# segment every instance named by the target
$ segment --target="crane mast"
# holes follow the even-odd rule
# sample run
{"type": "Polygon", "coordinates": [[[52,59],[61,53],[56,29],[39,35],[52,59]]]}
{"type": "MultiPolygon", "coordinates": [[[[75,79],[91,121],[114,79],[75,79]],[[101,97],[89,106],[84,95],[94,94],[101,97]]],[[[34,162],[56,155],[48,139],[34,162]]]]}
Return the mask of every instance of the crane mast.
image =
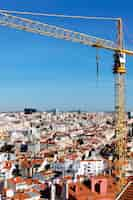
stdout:
{"type": "Polygon", "coordinates": [[[115,76],[115,126],[116,144],[115,153],[116,163],[115,168],[116,174],[119,179],[119,190],[121,190],[125,184],[125,171],[123,167],[125,163],[126,159],[126,130],[125,107],[125,80],[124,80],[126,72],[125,62],[125,54],[132,55],[133,55],[133,51],[123,49],[123,40],[122,21],[119,17],[117,20],[118,24],[118,39],[117,43],[111,42],[113,41],[103,39],[96,37],[91,36],[87,34],[81,33],[66,29],[60,27],[47,24],[25,18],[20,17],[11,15],[11,14],[0,11],[0,25],[2,26],[6,26],[20,30],[22,30],[46,36],[55,37],[53,38],[68,40],[68,41],[80,43],[85,45],[99,48],[103,48],[115,52],[114,57],[114,63],[113,72],[115,76]]]}
{"type": "MultiPolygon", "coordinates": [[[[115,52],[114,57],[114,66],[113,71],[115,78],[115,135],[118,139],[116,143],[116,147],[115,151],[116,155],[116,175],[118,178],[118,184],[119,190],[123,190],[122,189],[126,182],[125,176],[125,172],[126,152],[126,122],[125,103],[125,80],[126,68],[125,66],[126,62],[125,53],[124,55],[121,51],[119,52],[115,52]]],[[[122,19],[119,19],[118,22],[118,45],[120,49],[123,49],[123,34],[122,19]]]]}

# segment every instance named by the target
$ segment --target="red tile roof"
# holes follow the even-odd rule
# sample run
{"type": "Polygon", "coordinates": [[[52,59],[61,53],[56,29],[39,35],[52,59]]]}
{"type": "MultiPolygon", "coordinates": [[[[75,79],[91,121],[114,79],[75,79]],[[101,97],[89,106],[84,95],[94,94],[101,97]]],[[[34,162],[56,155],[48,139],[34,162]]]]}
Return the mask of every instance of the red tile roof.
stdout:
{"type": "Polygon", "coordinates": [[[120,197],[121,198],[116,199],[119,200],[133,200],[133,182],[130,182],[127,187],[125,191],[124,191],[120,197]]]}

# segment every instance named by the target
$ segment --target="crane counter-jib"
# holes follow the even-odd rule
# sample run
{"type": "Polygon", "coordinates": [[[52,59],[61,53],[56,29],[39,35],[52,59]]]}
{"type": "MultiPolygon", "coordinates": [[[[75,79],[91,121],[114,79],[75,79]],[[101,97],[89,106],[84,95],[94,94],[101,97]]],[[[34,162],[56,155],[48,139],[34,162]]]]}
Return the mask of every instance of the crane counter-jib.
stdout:
{"type": "Polygon", "coordinates": [[[92,45],[92,47],[101,48],[109,50],[116,52],[120,52],[128,55],[133,56],[133,51],[125,49],[115,48],[108,46],[107,46],[100,44],[101,45],[97,44],[93,44],[95,45],[92,45]]]}

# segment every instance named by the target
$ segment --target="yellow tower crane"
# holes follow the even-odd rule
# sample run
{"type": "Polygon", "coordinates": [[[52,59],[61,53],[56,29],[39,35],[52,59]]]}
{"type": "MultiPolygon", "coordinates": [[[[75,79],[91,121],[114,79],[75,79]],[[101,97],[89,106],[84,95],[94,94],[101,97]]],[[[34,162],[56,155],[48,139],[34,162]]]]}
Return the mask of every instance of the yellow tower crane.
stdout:
{"type": "MultiPolygon", "coordinates": [[[[122,22],[122,18],[107,18],[113,21],[113,19],[117,20],[118,24],[118,41],[115,43],[111,41],[81,33],[55,26],[24,18],[12,15],[13,14],[32,14],[25,12],[19,12],[9,11],[0,10],[0,26],[6,26],[17,29],[38,34],[45,36],[55,37],[53,38],[68,40],[68,41],[80,43],[84,45],[110,50],[114,52],[114,63],[113,72],[115,75],[115,123],[116,143],[116,157],[117,163],[115,168],[119,179],[119,193],[125,184],[125,173],[124,166],[126,159],[126,130],[125,107],[125,94],[124,89],[125,85],[124,80],[124,75],[126,74],[125,59],[125,55],[133,55],[133,51],[127,50],[123,48],[123,43],[122,22]]],[[[78,18],[78,16],[65,16],[67,17],[78,18]]],[[[49,14],[39,14],[42,15],[49,16],[49,14]]],[[[91,17],[91,19],[96,19],[95,17],[91,17]]],[[[81,18],[87,19],[87,17],[83,17],[81,18]]],[[[59,16],[57,15],[51,15],[54,16],[59,16]]],[[[99,19],[104,19],[103,17],[99,19]]]]}

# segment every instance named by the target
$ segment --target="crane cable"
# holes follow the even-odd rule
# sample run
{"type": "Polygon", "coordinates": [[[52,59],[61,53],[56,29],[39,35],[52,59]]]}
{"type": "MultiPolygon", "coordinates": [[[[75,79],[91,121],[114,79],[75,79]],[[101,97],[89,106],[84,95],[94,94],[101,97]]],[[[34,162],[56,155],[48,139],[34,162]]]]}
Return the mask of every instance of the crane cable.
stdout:
{"type": "Polygon", "coordinates": [[[34,12],[20,11],[10,10],[0,9],[0,12],[3,13],[15,14],[24,15],[38,16],[51,17],[67,18],[81,19],[100,20],[108,20],[115,21],[119,20],[119,18],[107,17],[101,17],[81,16],[68,15],[58,14],[42,13],[38,12],[34,12]]]}
{"type": "Polygon", "coordinates": [[[99,54],[98,50],[100,49],[96,48],[96,72],[97,84],[98,86],[99,76],[99,55],[98,52],[99,54]]]}

